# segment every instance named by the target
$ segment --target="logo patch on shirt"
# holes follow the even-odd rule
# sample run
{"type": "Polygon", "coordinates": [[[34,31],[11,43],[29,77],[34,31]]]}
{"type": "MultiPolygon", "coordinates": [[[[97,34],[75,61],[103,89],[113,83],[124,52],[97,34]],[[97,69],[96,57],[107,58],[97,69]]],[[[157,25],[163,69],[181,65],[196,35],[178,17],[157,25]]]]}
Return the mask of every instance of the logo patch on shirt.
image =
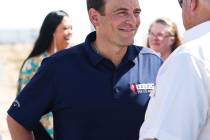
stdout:
{"type": "Polygon", "coordinates": [[[148,94],[152,93],[153,90],[154,92],[155,87],[154,83],[144,83],[140,84],[132,83],[131,85],[130,83],[130,88],[131,92],[135,94],[148,93],[148,94]]]}
{"type": "Polygon", "coordinates": [[[20,108],[20,104],[18,100],[16,100],[14,101],[12,106],[15,107],[16,107],[20,108]]]}

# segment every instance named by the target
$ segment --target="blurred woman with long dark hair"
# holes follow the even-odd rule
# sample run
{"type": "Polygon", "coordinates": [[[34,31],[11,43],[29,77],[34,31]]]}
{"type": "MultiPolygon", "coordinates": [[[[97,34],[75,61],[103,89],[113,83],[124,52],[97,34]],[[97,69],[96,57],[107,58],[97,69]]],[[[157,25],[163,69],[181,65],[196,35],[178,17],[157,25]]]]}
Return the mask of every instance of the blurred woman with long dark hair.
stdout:
{"type": "MultiPolygon", "coordinates": [[[[37,71],[40,66],[43,59],[69,46],[70,44],[72,33],[72,27],[69,15],[64,11],[60,10],[58,11],[53,11],[48,14],[45,18],[42,24],[39,35],[30,54],[29,55],[25,60],[23,63],[22,68],[21,66],[18,82],[18,95],[23,88],[24,88],[34,75],[37,71]]],[[[53,137],[53,120],[52,113],[48,113],[42,117],[40,121],[42,125],[51,137],[52,139],[53,137]]],[[[38,127],[33,130],[36,139],[39,140],[43,139],[46,140],[45,135],[44,137],[45,134],[40,131],[40,127],[38,127]]]]}

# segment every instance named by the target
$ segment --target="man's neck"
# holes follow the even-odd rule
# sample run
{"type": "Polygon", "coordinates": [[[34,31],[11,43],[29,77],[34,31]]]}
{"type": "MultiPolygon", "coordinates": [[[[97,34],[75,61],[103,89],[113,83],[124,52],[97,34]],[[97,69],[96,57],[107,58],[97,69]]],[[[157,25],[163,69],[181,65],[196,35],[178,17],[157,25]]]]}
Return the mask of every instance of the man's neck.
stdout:
{"type": "Polygon", "coordinates": [[[121,62],[123,58],[127,51],[127,48],[129,47],[125,46],[124,47],[122,46],[117,46],[114,44],[103,44],[98,41],[99,42],[95,41],[92,45],[93,47],[96,51],[98,53],[104,57],[108,59],[117,67],[121,62]]]}

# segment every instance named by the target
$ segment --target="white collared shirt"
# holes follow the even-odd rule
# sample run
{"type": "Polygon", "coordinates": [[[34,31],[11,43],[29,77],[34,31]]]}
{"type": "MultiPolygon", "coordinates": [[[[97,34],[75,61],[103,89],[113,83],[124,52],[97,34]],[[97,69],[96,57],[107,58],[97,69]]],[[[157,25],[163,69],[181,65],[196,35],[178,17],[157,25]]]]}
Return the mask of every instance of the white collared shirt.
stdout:
{"type": "Polygon", "coordinates": [[[140,136],[139,140],[142,140],[146,138],[156,138],[159,140],[210,140],[210,21],[209,21],[193,27],[184,34],[185,44],[184,44],[174,51],[164,63],[160,69],[157,77],[155,94],[151,97],[146,114],[145,119],[140,131],[140,136]]]}

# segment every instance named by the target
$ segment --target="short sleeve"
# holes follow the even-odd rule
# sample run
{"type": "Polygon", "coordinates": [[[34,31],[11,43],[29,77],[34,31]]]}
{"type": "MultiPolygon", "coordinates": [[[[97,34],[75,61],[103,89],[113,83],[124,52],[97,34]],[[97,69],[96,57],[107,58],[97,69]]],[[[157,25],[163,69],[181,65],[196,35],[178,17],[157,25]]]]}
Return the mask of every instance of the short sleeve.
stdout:
{"type": "Polygon", "coordinates": [[[19,95],[17,97],[11,106],[8,111],[8,114],[21,124],[26,128],[28,129],[32,129],[40,119],[42,115],[46,114],[47,113],[52,110],[52,106],[55,94],[54,85],[54,79],[55,69],[52,63],[47,58],[42,64],[39,70],[38,71],[30,81],[23,89],[19,95]]]}

